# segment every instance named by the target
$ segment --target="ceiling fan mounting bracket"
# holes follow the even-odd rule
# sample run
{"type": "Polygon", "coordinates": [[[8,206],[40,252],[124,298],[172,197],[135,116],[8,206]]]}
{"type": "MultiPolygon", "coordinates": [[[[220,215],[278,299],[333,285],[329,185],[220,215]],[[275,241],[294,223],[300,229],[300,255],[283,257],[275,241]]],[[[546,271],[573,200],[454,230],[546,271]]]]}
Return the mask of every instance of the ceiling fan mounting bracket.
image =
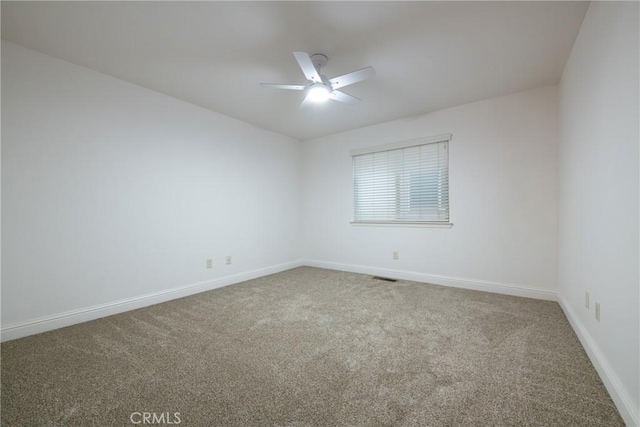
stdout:
{"type": "Polygon", "coordinates": [[[315,68],[319,71],[326,66],[328,62],[328,58],[326,55],[322,54],[314,54],[310,56],[310,58],[315,68]]]}

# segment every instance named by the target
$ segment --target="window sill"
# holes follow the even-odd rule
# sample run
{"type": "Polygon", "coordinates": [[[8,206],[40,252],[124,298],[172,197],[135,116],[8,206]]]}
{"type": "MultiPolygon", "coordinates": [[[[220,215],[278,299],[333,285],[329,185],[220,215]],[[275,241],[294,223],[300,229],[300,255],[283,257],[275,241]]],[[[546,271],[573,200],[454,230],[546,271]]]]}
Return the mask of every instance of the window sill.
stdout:
{"type": "Polygon", "coordinates": [[[385,227],[401,227],[424,228],[451,228],[453,225],[453,223],[445,222],[356,222],[352,221],[350,224],[353,226],[385,227]]]}

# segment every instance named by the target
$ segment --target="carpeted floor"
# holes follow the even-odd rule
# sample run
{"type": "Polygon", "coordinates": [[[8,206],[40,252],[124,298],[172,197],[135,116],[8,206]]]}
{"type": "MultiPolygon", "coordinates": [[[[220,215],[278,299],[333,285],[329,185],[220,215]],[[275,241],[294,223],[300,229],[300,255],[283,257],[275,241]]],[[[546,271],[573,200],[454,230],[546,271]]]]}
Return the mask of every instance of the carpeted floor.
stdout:
{"type": "MultiPolygon", "coordinates": [[[[4,343],[1,350],[2,374],[2,426],[108,426],[133,425],[129,416],[135,412],[153,412],[176,424],[175,412],[179,412],[180,426],[309,426],[314,425],[418,426],[613,426],[624,425],[611,400],[557,303],[401,281],[394,283],[378,281],[364,275],[305,267],[67,328],[4,343]]],[[[141,422],[143,414],[135,414],[133,420],[141,422]]]]}

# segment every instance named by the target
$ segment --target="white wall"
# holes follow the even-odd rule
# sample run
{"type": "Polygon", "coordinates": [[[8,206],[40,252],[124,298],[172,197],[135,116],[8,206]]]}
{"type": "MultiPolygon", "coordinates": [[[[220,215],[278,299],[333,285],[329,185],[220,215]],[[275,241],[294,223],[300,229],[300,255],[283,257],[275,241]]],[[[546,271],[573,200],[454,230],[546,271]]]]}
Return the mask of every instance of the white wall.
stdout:
{"type": "Polygon", "coordinates": [[[589,8],[560,83],[560,106],[561,128],[559,169],[560,173],[559,294],[568,315],[578,330],[582,329],[583,341],[594,361],[594,355],[601,357],[600,375],[620,390],[609,389],[614,399],[628,399],[630,412],[635,411],[635,420],[622,410],[628,425],[638,425],[638,404],[640,400],[639,307],[639,113],[639,8],[637,2],[593,2],[589,8]],[[601,305],[601,321],[597,322],[594,315],[594,304],[597,300],[601,305]],[[584,303],[584,291],[590,291],[591,308],[586,310],[584,303]],[[614,375],[605,374],[608,368],[614,375]]]}
{"type": "Polygon", "coordinates": [[[453,283],[472,285],[485,281],[548,291],[546,296],[555,297],[557,276],[557,87],[548,87],[452,108],[421,116],[390,122],[303,142],[303,183],[304,187],[303,216],[307,234],[304,258],[329,266],[326,262],[412,272],[445,278],[429,277],[425,279],[450,284],[449,278],[464,278],[472,281],[453,283]],[[452,229],[352,226],[352,191],[350,150],[359,148],[436,135],[445,133],[454,134],[450,146],[450,209],[453,225],[452,229]],[[392,251],[400,251],[400,260],[392,261],[392,251]]]}
{"type": "Polygon", "coordinates": [[[288,138],[63,61],[3,41],[2,46],[2,247],[2,329],[35,319],[277,265],[298,260],[297,229],[299,214],[299,141],[288,138]],[[214,258],[214,269],[205,269],[205,259],[214,258]],[[233,255],[233,264],[224,265],[225,255],[233,255]]]}

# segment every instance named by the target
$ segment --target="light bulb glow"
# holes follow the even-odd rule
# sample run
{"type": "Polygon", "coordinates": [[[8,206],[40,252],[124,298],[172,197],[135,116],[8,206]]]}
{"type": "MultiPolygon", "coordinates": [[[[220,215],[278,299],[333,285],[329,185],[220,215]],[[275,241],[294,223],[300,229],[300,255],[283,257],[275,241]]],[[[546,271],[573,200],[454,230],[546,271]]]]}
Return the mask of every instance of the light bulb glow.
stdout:
{"type": "Polygon", "coordinates": [[[314,102],[324,102],[328,100],[330,95],[330,90],[325,85],[316,83],[308,89],[307,100],[314,102]]]}

